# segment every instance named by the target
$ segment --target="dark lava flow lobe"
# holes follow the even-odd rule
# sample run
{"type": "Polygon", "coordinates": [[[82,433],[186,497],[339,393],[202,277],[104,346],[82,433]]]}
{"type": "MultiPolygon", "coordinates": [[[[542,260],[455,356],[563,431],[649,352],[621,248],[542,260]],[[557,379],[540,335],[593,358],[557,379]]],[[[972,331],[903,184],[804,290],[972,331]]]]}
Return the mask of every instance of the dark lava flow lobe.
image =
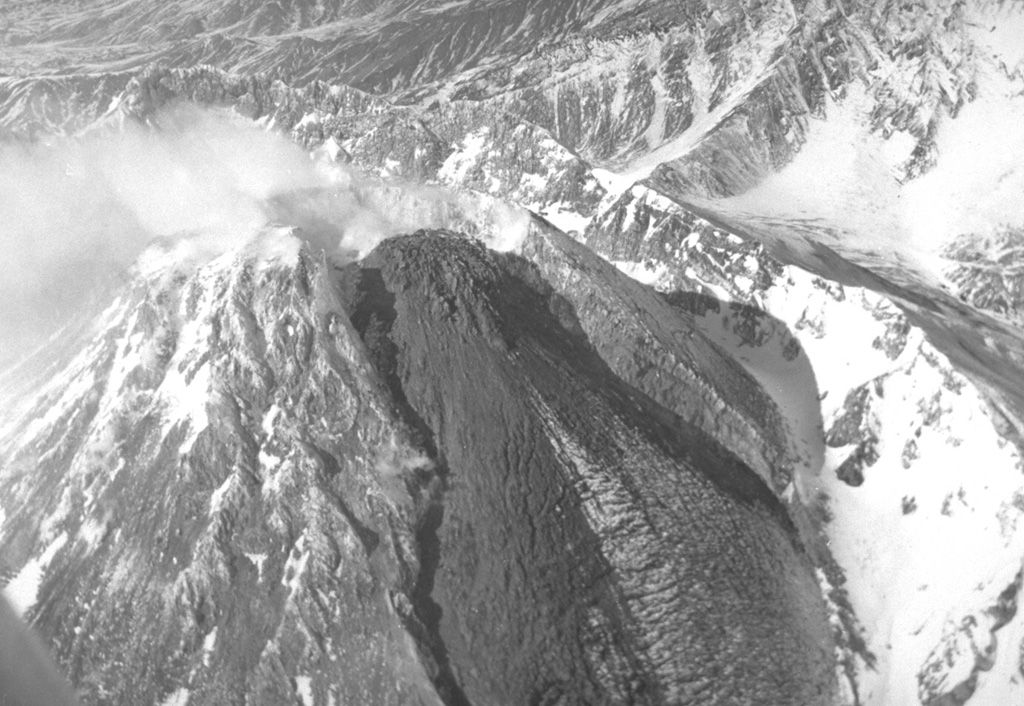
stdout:
{"type": "Polygon", "coordinates": [[[586,339],[572,312],[525,259],[489,252],[480,244],[444,234],[419,234],[385,241],[371,255],[342,273],[347,310],[404,416],[436,459],[443,488],[418,534],[424,572],[416,612],[432,633],[431,646],[444,674],[442,688],[449,703],[829,704],[835,689],[829,622],[811,566],[783,509],[763,481],[719,445],[614,376],[586,339]]]}

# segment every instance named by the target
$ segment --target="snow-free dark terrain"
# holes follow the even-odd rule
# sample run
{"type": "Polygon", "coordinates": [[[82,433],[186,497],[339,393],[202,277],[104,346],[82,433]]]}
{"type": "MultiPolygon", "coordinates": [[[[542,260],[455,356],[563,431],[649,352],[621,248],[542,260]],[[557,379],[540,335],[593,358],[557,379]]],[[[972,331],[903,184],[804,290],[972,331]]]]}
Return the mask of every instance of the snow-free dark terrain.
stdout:
{"type": "Polygon", "coordinates": [[[0,234],[7,259],[0,295],[0,578],[7,600],[36,632],[82,704],[413,704],[1004,705],[1024,700],[1024,615],[1017,615],[1024,556],[1024,344],[1019,260],[1024,222],[1024,6],[1015,1],[717,2],[630,0],[398,2],[21,0],[0,6],[0,234]]]}

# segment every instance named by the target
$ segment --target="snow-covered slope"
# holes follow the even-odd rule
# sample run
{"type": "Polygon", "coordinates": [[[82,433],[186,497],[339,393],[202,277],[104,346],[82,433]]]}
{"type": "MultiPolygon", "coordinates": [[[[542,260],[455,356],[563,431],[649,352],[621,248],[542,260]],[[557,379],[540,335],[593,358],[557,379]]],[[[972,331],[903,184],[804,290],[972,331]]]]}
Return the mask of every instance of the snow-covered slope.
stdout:
{"type": "MultiPolygon", "coordinates": [[[[289,230],[270,231],[192,272],[164,253],[150,253],[132,286],[97,322],[93,338],[65,370],[49,378],[22,415],[4,430],[2,486],[6,516],[2,529],[8,597],[46,634],[57,658],[86,702],[159,703],[173,699],[218,703],[245,684],[249,697],[275,701],[296,696],[296,679],[308,675],[319,698],[383,698],[387,694],[434,691],[395,609],[379,601],[345,617],[337,608],[369,592],[368,547],[380,540],[362,522],[379,503],[383,514],[413,512],[417,501],[378,468],[394,466],[397,474],[431,467],[387,408],[377,378],[338,303],[326,263],[311,256],[289,230]],[[322,676],[338,658],[366,679],[342,684],[322,676]],[[378,654],[389,654],[390,675],[374,680],[382,666],[378,654]],[[346,490],[339,493],[338,464],[346,467],[346,490]]],[[[415,578],[416,559],[398,556],[413,544],[410,531],[396,526],[390,542],[372,560],[389,564],[396,591],[407,595],[415,578]]]]}
{"type": "Polygon", "coordinates": [[[1024,484],[1020,451],[1005,438],[1005,421],[973,384],[952,366],[892,302],[868,290],[839,285],[777,262],[761,248],[748,244],[637,186],[587,232],[586,241],[630,273],[666,293],[668,299],[699,314],[700,328],[743,363],[775,400],[804,452],[796,486],[805,502],[820,509],[831,554],[841,569],[841,580],[865,641],[854,680],[860,704],[965,703],[976,688],[975,704],[1010,703],[1021,698],[1024,681],[1017,656],[1024,647],[1015,631],[1024,537],[1019,528],[1024,484]]]}

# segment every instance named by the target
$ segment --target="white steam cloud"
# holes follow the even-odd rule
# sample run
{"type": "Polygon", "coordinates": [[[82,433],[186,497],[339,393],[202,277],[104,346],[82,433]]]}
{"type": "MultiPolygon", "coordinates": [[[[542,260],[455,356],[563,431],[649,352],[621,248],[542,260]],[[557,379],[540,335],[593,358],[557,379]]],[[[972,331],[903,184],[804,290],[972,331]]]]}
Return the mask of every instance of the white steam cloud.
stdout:
{"type": "Polygon", "coordinates": [[[393,436],[378,449],[377,466],[377,472],[383,477],[388,478],[406,475],[420,470],[427,471],[434,470],[435,464],[424,452],[393,436]]]}
{"type": "Polygon", "coordinates": [[[134,259],[155,238],[191,235],[212,253],[229,247],[268,219],[263,204],[277,192],[316,184],[316,175],[304,153],[286,141],[256,129],[247,129],[235,119],[181,108],[167,115],[159,132],[128,125],[124,131],[100,133],[28,147],[11,146],[0,149],[0,246],[3,252],[3,271],[0,280],[0,361],[18,357],[43,334],[82,310],[83,302],[101,297],[108,284],[123,278],[134,259]]]}
{"type": "Polygon", "coordinates": [[[18,359],[68,321],[109,297],[110,289],[127,279],[132,262],[156,239],[179,239],[199,262],[243,244],[268,223],[300,226],[304,237],[330,254],[350,257],[365,254],[383,238],[421,228],[454,227],[487,239],[492,246],[510,249],[525,236],[528,220],[525,212],[482,197],[472,198],[435,187],[392,187],[369,182],[338,165],[317,161],[293,142],[230,113],[179,106],[160,115],[159,130],[128,125],[122,130],[97,131],[81,138],[56,140],[42,145],[0,147],[0,299],[0,367],[18,359]]]}

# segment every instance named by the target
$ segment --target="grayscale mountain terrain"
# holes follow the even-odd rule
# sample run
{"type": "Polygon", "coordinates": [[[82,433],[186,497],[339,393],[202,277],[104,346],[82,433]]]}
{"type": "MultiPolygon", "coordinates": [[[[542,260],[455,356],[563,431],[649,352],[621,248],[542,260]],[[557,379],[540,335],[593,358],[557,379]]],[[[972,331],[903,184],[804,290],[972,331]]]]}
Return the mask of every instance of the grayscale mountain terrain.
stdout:
{"type": "Polygon", "coordinates": [[[1017,612],[1024,558],[1024,346],[1017,256],[1024,227],[1024,5],[1008,0],[741,2],[590,0],[60,2],[21,0],[0,7],[0,183],[10,265],[0,395],[0,583],[84,704],[760,704],[804,706],[1009,704],[1024,699],[1024,615],[1017,612]],[[46,320],[42,331],[18,324],[23,310],[46,320]]]}

